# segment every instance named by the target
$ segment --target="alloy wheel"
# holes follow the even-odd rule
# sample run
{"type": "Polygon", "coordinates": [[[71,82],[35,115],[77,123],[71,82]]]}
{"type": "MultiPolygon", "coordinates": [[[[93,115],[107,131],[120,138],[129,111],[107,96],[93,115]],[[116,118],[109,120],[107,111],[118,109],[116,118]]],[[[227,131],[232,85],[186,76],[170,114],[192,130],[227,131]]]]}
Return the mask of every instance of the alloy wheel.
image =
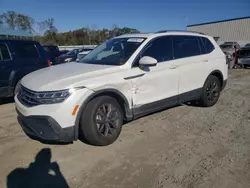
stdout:
{"type": "Polygon", "coordinates": [[[95,118],[97,128],[100,134],[106,137],[108,136],[112,136],[117,130],[119,125],[119,121],[120,117],[118,109],[116,109],[116,107],[111,104],[104,104],[97,110],[95,118]]]}
{"type": "Polygon", "coordinates": [[[219,91],[220,87],[217,85],[219,84],[214,81],[210,83],[207,88],[206,93],[207,99],[210,103],[214,103],[214,101],[216,101],[218,99],[219,95],[219,91]]]}

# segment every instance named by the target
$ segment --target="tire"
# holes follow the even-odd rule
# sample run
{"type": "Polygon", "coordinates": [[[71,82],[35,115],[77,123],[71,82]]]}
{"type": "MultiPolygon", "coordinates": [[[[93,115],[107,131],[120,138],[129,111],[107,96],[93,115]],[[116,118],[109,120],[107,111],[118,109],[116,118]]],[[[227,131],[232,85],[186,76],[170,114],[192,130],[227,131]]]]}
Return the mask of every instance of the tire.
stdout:
{"type": "Polygon", "coordinates": [[[97,146],[104,146],[109,145],[116,141],[120,134],[122,128],[123,120],[124,115],[120,105],[119,104],[116,99],[108,96],[102,96],[95,98],[89,102],[88,102],[81,115],[80,122],[79,136],[85,139],[83,140],[89,144],[97,146]],[[112,114],[108,112],[113,110],[112,114]]]}
{"type": "Polygon", "coordinates": [[[203,107],[210,107],[216,104],[220,96],[221,88],[222,87],[220,82],[218,78],[216,76],[210,75],[207,79],[203,87],[202,96],[201,94],[200,103],[203,107]]]}

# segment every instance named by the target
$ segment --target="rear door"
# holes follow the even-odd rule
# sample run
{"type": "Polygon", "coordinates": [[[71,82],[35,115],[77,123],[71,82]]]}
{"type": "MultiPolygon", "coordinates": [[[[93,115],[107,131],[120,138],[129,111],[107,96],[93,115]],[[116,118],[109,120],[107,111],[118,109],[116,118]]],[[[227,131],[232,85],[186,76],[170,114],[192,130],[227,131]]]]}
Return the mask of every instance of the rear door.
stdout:
{"type": "Polygon", "coordinates": [[[15,63],[12,57],[8,42],[6,41],[0,41],[0,97],[5,97],[9,95],[9,92],[10,76],[12,72],[15,68],[15,63]]]}
{"type": "Polygon", "coordinates": [[[202,88],[207,77],[209,75],[210,67],[208,60],[209,60],[206,54],[202,54],[199,42],[199,36],[177,35],[173,36],[174,56],[175,61],[176,59],[176,64],[179,68],[180,72],[179,93],[180,94],[179,98],[179,102],[183,102],[187,101],[192,100],[200,96],[200,89],[202,88]]]}

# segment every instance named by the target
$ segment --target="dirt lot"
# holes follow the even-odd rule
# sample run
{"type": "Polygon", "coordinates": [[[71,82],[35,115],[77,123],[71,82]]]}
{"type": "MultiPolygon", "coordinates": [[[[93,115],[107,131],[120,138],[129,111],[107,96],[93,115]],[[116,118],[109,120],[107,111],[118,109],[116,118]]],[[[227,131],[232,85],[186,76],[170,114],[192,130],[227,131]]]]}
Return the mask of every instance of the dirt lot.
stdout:
{"type": "Polygon", "coordinates": [[[18,182],[23,182],[22,187],[28,187],[28,183],[34,187],[62,187],[85,188],[108,188],[148,188],[191,188],[195,187],[204,188],[250,188],[250,70],[234,70],[230,74],[229,82],[217,105],[211,108],[203,108],[191,106],[182,106],[163,111],[126,124],[118,141],[107,147],[96,147],[85,145],[79,141],[69,145],[57,146],[45,145],[27,138],[16,121],[16,116],[13,103],[4,104],[0,105],[0,187],[6,187],[8,178],[8,188],[15,188],[18,182]],[[50,161],[50,150],[53,156],[50,161]],[[58,186],[52,184],[58,182],[58,186]]]}

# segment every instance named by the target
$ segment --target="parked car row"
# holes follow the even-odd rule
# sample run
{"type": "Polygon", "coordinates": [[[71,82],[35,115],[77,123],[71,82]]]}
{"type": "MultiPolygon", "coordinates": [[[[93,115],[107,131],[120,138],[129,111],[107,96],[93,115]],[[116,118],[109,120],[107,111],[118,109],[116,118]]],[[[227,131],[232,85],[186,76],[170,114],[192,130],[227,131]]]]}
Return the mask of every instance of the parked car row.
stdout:
{"type": "Polygon", "coordinates": [[[56,64],[67,63],[67,62],[78,61],[82,58],[92,50],[92,48],[81,48],[77,49],[71,49],[73,50],[66,52],[68,53],[63,54],[58,57],[57,58],[56,60],[56,64]]]}
{"type": "Polygon", "coordinates": [[[78,61],[82,58],[94,48],[79,48],[73,49],[69,51],[70,50],[65,50],[59,51],[59,49],[57,46],[53,45],[43,45],[44,50],[46,51],[50,60],[53,65],[70,62],[74,61],[78,61]]]}
{"type": "Polygon", "coordinates": [[[236,42],[226,42],[222,44],[221,43],[220,47],[224,53],[227,57],[230,62],[231,62],[232,66],[231,68],[238,68],[238,67],[242,68],[246,68],[250,67],[250,43],[247,43],[244,47],[240,47],[240,45],[236,42]]]}

